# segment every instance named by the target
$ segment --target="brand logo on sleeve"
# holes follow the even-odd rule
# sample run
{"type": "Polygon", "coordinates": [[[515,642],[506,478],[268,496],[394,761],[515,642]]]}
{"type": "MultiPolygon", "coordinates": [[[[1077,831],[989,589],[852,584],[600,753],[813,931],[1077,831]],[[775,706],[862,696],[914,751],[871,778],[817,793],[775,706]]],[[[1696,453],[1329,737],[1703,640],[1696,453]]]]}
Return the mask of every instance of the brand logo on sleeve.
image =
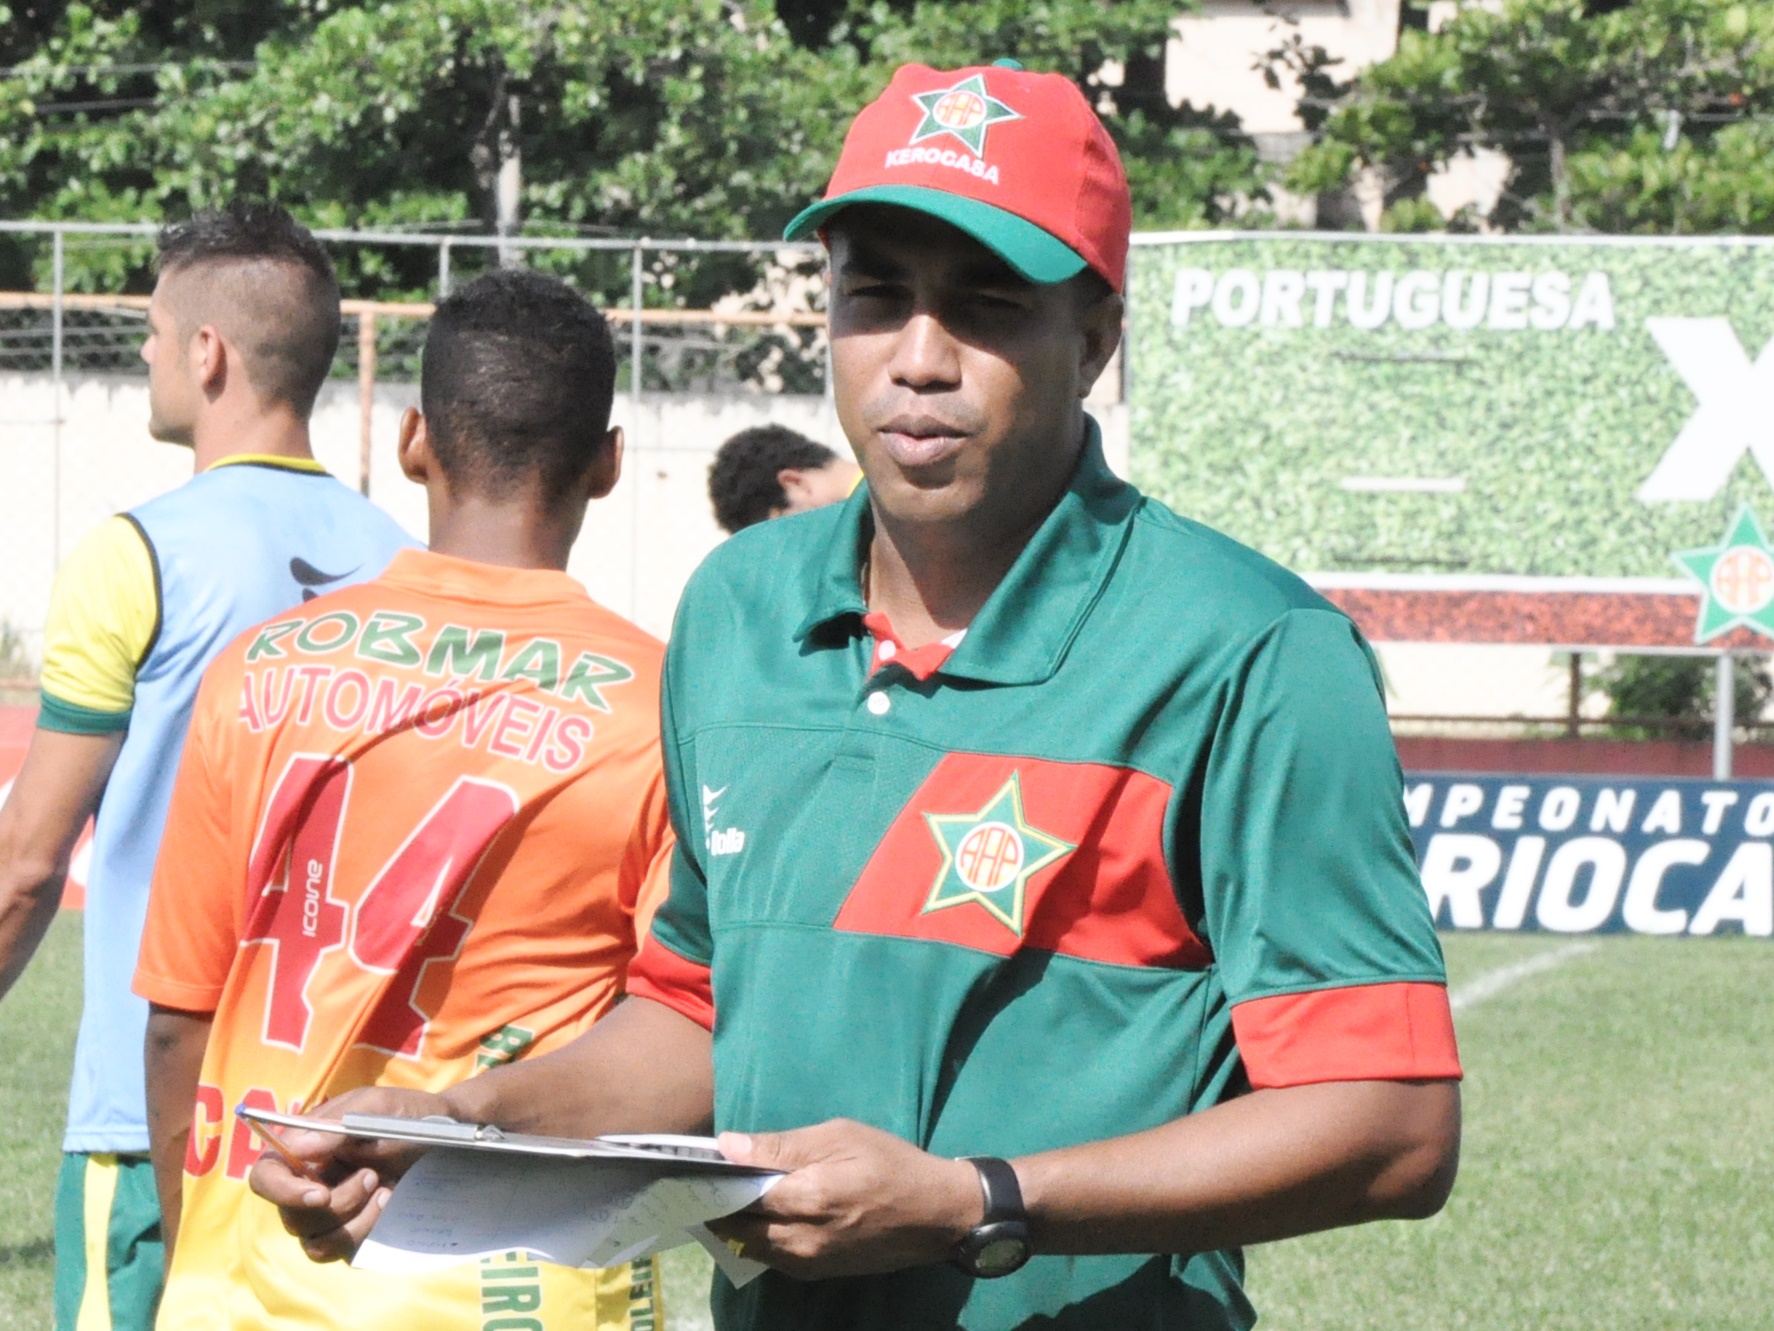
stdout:
{"type": "Polygon", "coordinates": [[[746,833],[733,827],[718,829],[714,827],[714,821],[718,815],[718,802],[730,787],[724,786],[717,790],[702,784],[701,790],[705,840],[708,852],[712,856],[722,856],[740,853],[745,847],[746,833]]]}
{"type": "Polygon", "coordinates": [[[924,914],[970,903],[978,905],[1018,936],[1022,935],[1027,881],[1031,876],[1071,852],[1076,846],[1030,826],[1024,815],[1020,773],[1015,772],[984,808],[973,814],[925,814],[925,819],[937,843],[943,859],[923,909],[924,914]]]}
{"type": "Polygon", "coordinates": [[[314,599],[321,593],[317,589],[342,580],[357,571],[355,567],[338,574],[325,573],[300,557],[293,557],[289,562],[289,570],[292,577],[302,589],[302,598],[304,602],[314,599]]]}

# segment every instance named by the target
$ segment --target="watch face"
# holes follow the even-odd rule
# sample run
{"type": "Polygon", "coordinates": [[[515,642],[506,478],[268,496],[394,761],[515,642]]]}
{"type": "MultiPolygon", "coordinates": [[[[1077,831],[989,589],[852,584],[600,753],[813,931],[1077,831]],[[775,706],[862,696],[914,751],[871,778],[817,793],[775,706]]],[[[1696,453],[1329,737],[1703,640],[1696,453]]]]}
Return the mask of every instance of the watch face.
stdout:
{"type": "Polygon", "coordinates": [[[1019,1269],[1027,1260],[1029,1253],[1027,1240],[1018,1236],[993,1237],[980,1247],[973,1261],[980,1277],[992,1278],[1009,1274],[1019,1269]]]}

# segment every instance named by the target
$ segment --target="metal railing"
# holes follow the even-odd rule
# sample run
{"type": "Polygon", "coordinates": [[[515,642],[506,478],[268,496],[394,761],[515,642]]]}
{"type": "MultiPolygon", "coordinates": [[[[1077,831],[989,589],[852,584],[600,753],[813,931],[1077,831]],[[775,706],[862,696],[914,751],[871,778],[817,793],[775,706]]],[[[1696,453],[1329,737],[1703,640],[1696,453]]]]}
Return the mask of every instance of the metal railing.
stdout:
{"type": "MultiPolygon", "coordinates": [[[[1497,715],[1392,713],[1388,718],[1396,733],[1411,735],[1447,735],[1550,738],[1646,738],[1645,732],[1654,737],[1695,741],[1712,739],[1716,720],[1709,716],[1672,717],[1606,713],[1573,718],[1568,715],[1497,715]]],[[[1757,743],[1774,736],[1774,720],[1732,720],[1732,731],[1757,743]]]]}
{"type": "MultiPolygon", "coordinates": [[[[381,231],[320,230],[315,236],[332,248],[343,269],[381,265],[383,252],[431,251],[426,296],[447,295],[465,267],[476,271],[514,253],[559,269],[595,258],[603,260],[582,284],[615,323],[625,325],[618,370],[627,392],[757,390],[823,393],[826,379],[819,246],[803,242],[468,236],[381,231]],[[707,308],[687,308],[671,295],[678,270],[720,256],[748,259],[753,287],[707,308]],[[375,265],[345,262],[367,253],[377,257],[375,265]]],[[[151,224],[0,221],[0,234],[48,242],[47,290],[0,297],[0,369],[48,371],[59,380],[66,372],[140,373],[141,298],[68,291],[69,247],[125,249],[136,253],[109,266],[140,271],[159,228],[151,224]]],[[[419,301],[376,305],[375,318],[390,325],[377,334],[376,357],[390,375],[412,374],[430,306],[419,301]]],[[[335,375],[356,378],[364,337],[344,339],[335,375]]]]}
{"type": "MultiPolygon", "coordinates": [[[[521,255],[521,261],[574,282],[615,324],[618,382],[632,424],[669,394],[829,396],[823,249],[811,243],[560,236],[497,237],[391,231],[320,230],[315,233],[333,255],[344,290],[405,294],[399,301],[344,300],[345,329],[332,374],[357,384],[359,413],[358,484],[368,488],[377,384],[414,382],[432,302],[474,274],[521,255]]],[[[35,277],[33,292],[0,293],[0,370],[48,381],[37,405],[0,423],[0,437],[26,426],[49,447],[29,450],[44,494],[41,534],[0,530],[0,560],[15,560],[41,546],[61,558],[63,542],[64,440],[73,409],[71,377],[88,382],[95,376],[146,377],[140,354],[148,298],[143,293],[158,225],[0,220],[0,241],[35,277]]],[[[638,603],[640,557],[631,551],[630,602],[638,603]]],[[[630,507],[638,524],[639,487],[631,487],[630,507]]]]}

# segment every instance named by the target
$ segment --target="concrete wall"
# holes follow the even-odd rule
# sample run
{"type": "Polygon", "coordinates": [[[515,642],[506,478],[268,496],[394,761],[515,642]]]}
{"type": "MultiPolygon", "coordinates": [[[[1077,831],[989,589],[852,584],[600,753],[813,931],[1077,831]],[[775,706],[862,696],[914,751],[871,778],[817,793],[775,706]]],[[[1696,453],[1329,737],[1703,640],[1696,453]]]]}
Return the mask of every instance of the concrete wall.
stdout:
{"type": "Polygon", "coordinates": [[[1198,13],[1176,19],[1166,55],[1166,92],[1173,104],[1187,100],[1197,107],[1237,112],[1246,132],[1261,140],[1302,135],[1304,127],[1296,114],[1300,91],[1293,79],[1283,79],[1280,88],[1270,88],[1253,65],[1296,33],[1307,46],[1319,45],[1344,62],[1331,71],[1343,80],[1368,65],[1387,58],[1396,50],[1400,0],[1285,0],[1273,5],[1256,5],[1247,0],[1204,0],[1198,13]]]}
{"type": "MultiPolygon", "coordinates": [[[[22,630],[34,650],[56,565],[82,534],[111,515],[174,487],[190,476],[189,452],[148,439],[145,378],[85,376],[64,384],[62,422],[56,429],[52,385],[47,375],[0,375],[0,621],[22,630]]],[[[821,397],[738,395],[644,397],[638,415],[627,395],[617,399],[614,415],[630,438],[624,477],[612,496],[592,506],[569,568],[598,599],[663,638],[688,575],[721,538],[706,499],[706,471],[717,444],[740,428],[773,421],[798,429],[840,451],[847,449],[828,403],[821,397]]],[[[1566,705],[1566,674],[1548,648],[1383,643],[1380,652],[1394,715],[1563,716],[1566,705]]],[[[428,528],[423,493],[400,475],[392,452],[399,414],[417,399],[413,385],[384,385],[376,393],[370,496],[420,539],[428,528]]],[[[359,467],[359,399],[354,383],[330,384],[315,413],[316,454],[335,474],[354,485],[359,467]]],[[[1099,401],[1091,408],[1103,424],[1110,464],[1125,475],[1128,441],[1126,408],[1099,401]]],[[[1112,373],[1100,386],[1106,395],[1114,386],[1112,373]]]]}
{"type": "MultiPolygon", "coordinates": [[[[1384,643],[1377,646],[1387,686],[1389,711],[1396,716],[1538,717],[1555,718],[1565,715],[1568,707],[1568,672],[1563,656],[1546,647],[1490,644],[1384,643]]],[[[1594,699],[1585,714],[1598,714],[1606,708],[1602,700],[1594,699]]]]}
{"type": "MultiPolygon", "coordinates": [[[[43,620],[55,567],[80,536],[105,518],[174,487],[190,476],[190,453],[147,438],[147,384],[143,377],[89,376],[65,381],[58,428],[52,382],[47,375],[0,375],[0,621],[25,631],[33,643],[43,620]]],[[[718,443],[740,428],[774,422],[799,430],[841,452],[848,451],[829,404],[821,397],[736,394],[719,396],[648,395],[636,413],[631,397],[618,397],[613,417],[627,432],[628,450],[623,479],[610,497],[592,506],[569,568],[600,601],[664,637],[684,582],[721,536],[706,499],[706,471],[718,443]]],[[[418,400],[416,385],[383,385],[376,390],[370,496],[420,539],[427,529],[423,492],[401,477],[393,453],[399,415],[418,400]]],[[[325,389],[314,418],[315,454],[339,478],[355,485],[359,468],[359,399],[356,384],[336,383],[325,389]]],[[[1126,408],[1105,402],[1091,407],[1102,422],[1111,465],[1125,472],[1127,451],[1126,408]]]]}

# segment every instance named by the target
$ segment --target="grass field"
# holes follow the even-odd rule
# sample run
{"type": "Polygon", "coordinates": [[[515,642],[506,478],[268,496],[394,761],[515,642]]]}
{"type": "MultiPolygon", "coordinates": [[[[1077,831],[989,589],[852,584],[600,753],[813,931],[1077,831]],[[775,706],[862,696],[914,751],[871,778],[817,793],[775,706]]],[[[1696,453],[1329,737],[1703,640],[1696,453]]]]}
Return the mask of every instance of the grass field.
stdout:
{"type": "Polygon", "coordinates": [[[41,1331],[51,1325],[53,1193],[66,1107],[67,1084],[80,1005],[80,918],[66,911],[57,920],[32,966],[0,1005],[0,1134],[0,1244],[0,1329],[41,1331]]]}
{"type": "MultiPolygon", "coordinates": [[[[1764,940],[1608,939],[1463,1009],[1458,1023],[1467,1073],[1465,1149],[1460,1183],[1446,1212],[1428,1223],[1371,1226],[1251,1251],[1249,1283],[1266,1331],[1563,1331],[1762,1331],[1774,1323],[1774,947],[1764,940]]],[[[49,1326],[51,1196],[78,997],[78,918],[59,919],[37,963],[0,1008],[0,1123],[10,1128],[0,1152],[0,1331],[49,1326]]],[[[1560,938],[1493,936],[1452,937],[1445,941],[1456,994],[1476,978],[1570,945],[1560,938]]],[[[708,1264],[699,1252],[678,1251],[665,1259],[671,1331],[703,1327],[708,1264]]]]}

